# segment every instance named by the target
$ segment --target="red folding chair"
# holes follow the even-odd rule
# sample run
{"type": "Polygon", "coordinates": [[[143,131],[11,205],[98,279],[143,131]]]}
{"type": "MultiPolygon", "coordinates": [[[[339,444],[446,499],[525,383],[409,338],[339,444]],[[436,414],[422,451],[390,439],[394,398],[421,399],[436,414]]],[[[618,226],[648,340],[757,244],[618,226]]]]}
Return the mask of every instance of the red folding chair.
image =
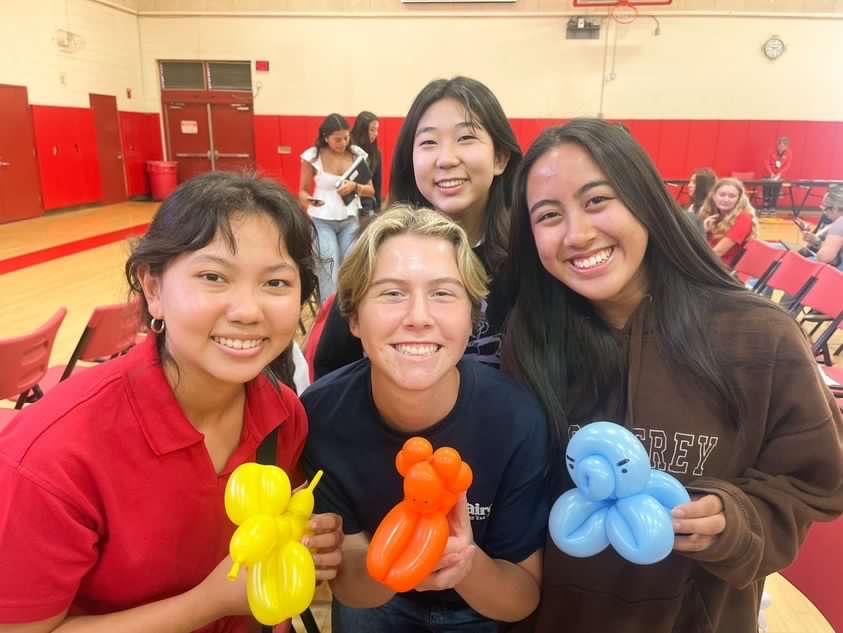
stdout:
{"type": "Polygon", "coordinates": [[[843,549],[840,545],[843,540],[843,519],[839,518],[831,522],[815,523],[811,526],[794,562],[780,573],[807,598],[822,614],[828,621],[834,631],[843,631],[843,588],[843,575],[839,574],[843,566],[843,549]]]}
{"type": "Polygon", "coordinates": [[[15,409],[0,409],[0,429],[26,404],[36,401],[44,395],[39,384],[47,373],[49,360],[58,330],[68,311],[63,306],[44,324],[29,334],[0,340],[0,366],[3,370],[0,374],[0,399],[16,399],[15,409]]]}
{"type": "Polygon", "coordinates": [[[765,284],[765,288],[782,291],[789,296],[788,305],[783,305],[793,316],[799,311],[802,299],[814,283],[817,274],[824,264],[815,260],[805,258],[793,251],[787,251],[765,284]]]}
{"type": "Polygon", "coordinates": [[[45,392],[60,382],[68,378],[75,369],[85,369],[77,366],[78,361],[93,362],[101,362],[126,353],[135,343],[139,328],[139,304],[134,301],[129,303],[100,306],[95,308],[67,364],[50,367],[41,384],[41,389],[45,392]]]}
{"type": "Polygon", "coordinates": [[[757,279],[752,288],[753,292],[761,292],[764,288],[767,281],[776,269],[787,251],[786,249],[772,245],[762,240],[752,240],[746,244],[743,253],[734,265],[734,272],[742,282],[746,282],[749,278],[757,279]]]}
{"type": "Polygon", "coordinates": [[[821,354],[826,365],[832,365],[828,342],[843,321],[843,273],[830,266],[824,265],[817,274],[814,282],[799,302],[802,307],[811,309],[827,317],[830,322],[827,328],[822,331],[814,343],[813,348],[815,355],[821,354]]]}

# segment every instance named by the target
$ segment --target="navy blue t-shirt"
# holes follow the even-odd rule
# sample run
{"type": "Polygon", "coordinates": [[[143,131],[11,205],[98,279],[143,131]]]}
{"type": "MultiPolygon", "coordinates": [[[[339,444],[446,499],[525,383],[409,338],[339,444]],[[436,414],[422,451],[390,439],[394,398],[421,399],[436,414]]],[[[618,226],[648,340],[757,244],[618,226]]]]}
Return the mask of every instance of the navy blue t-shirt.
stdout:
{"type": "MultiPolygon", "coordinates": [[[[474,479],[467,496],[475,543],[491,557],[519,563],[544,546],[549,508],[544,482],[547,444],[545,416],[535,398],[525,389],[500,372],[470,359],[458,363],[461,378],[458,398],[449,415],[423,432],[406,434],[385,424],[372,399],[370,361],[365,358],[319,379],[301,397],[309,419],[309,432],[301,462],[308,479],[320,468],[326,472],[315,492],[315,512],[334,512],[342,516],[345,534],[364,533],[370,538],[385,515],[403,498],[403,479],[394,466],[395,456],[409,437],[416,435],[427,438],[435,449],[444,446],[454,447],[472,468],[474,479]]],[[[443,592],[411,592],[415,598],[424,602],[462,603],[455,591],[443,592]]]]}

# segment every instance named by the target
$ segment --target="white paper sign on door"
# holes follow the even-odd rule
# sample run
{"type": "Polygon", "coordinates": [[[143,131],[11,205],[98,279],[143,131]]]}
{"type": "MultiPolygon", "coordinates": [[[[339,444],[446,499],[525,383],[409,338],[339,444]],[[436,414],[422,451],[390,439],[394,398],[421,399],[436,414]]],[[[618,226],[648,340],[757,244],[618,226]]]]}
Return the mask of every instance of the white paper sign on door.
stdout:
{"type": "Polygon", "coordinates": [[[198,134],[198,122],[190,120],[181,120],[181,132],[184,134],[198,134]]]}

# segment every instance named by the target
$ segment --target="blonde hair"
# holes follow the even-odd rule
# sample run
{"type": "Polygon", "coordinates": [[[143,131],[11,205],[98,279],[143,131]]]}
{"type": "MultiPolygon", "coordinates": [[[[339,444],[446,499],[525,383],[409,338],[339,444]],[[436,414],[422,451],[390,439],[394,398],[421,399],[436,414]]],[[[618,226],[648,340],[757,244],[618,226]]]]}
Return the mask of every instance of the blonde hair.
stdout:
{"type": "Polygon", "coordinates": [[[445,240],[454,246],[457,267],[472,307],[472,316],[475,320],[480,312],[481,303],[488,293],[488,277],[482,264],[472,249],[465,231],[460,226],[440,213],[427,208],[417,208],[410,205],[399,204],[393,207],[373,220],[357,240],[343,262],[338,272],[337,293],[336,299],[341,314],[346,318],[355,315],[371,284],[378,251],[383,243],[389,238],[401,235],[415,235],[445,240]]]}
{"type": "Polygon", "coordinates": [[[714,202],[714,196],[720,188],[727,185],[736,188],[739,193],[735,206],[727,215],[720,217],[711,232],[712,237],[718,240],[725,236],[734,224],[738,216],[742,213],[749,213],[752,218],[752,231],[747,241],[757,238],[759,228],[756,213],[748,198],[744,185],[739,179],[730,177],[719,179],[711,190],[704,203],[700,216],[703,221],[710,216],[721,216],[714,202]]]}

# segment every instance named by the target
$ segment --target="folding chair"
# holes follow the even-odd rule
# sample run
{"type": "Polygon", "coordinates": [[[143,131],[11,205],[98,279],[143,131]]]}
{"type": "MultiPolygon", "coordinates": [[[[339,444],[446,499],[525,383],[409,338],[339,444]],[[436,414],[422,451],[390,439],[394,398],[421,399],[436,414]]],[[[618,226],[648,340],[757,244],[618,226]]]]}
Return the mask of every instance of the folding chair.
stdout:
{"type": "Polygon", "coordinates": [[[44,396],[39,384],[46,375],[50,356],[58,330],[65,317],[67,310],[63,306],[45,323],[29,334],[0,340],[0,366],[3,370],[0,374],[0,398],[16,400],[14,409],[0,409],[0,427],[4,426],[25,404],[34,402],[44,396]]]}
{"type": "Polygon", "coordinates": [[[788,303],[781,305],[793,315],[796,315],[800,308],[801,300],[810,289],[819,270],[825,266],[823,263],[805,258],[793,251],[787,251],[781,259],[778,266],[769,277],[763,288],[759,288],[757,292],[768,288],[779,290],[790,296],[788,303]]]}
{"type": "Polygon", "coordinates": [[[67,364],[50,367],[40,386],[45,392],[60,382],[68,378],[77,367],[77,361],[94,362],[101,362],[126,353],[135,343],[139,328],[139,306],[137,301],[127,303],[99,306],[95,308],[67,364]]]}
{"type": "Polygon", "coordinates": [[[828,342],[843,320],[843,273],[830,266],[824,265],[816,276],[815,282],[800,301],[802,307],[810,308],[828,317],[830,324],[818,337],[814,344],[813,349],[815,355],[822,354],[824,364],[832,365],[828,342]]]}
{"type": "Polygon", "coordinates": [[[843,549],[839,546],[843,538],[843,517],[830,522],[817,522],[811,526],[794,562],[780,573],[812,603],[828,621],[833,631],[843,631],[843,602],[840,598],[843,593],[843,576],[838,572],[843,566],[843,549]]]}
{"type": "Polygon", "coordinates": [[[734,272],[741,281],[745,283],[750,278],[755,278],[756,280],[752,287],[752,292],[760,292],[764,288],[767,281],[776,269],[787,251],[783,248],[775,246],[761,240],[751,240],[746,245],[743,253],[736,262],[734,266],[734,272]]]}

